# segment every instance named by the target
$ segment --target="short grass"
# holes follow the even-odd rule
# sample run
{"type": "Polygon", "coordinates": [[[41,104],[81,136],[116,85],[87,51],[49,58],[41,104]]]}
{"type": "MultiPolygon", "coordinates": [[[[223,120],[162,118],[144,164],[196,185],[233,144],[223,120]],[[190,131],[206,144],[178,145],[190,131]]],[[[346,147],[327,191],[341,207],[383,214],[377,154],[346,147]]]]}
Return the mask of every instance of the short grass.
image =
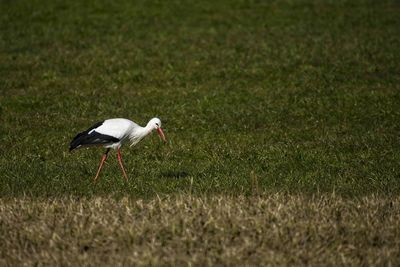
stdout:
{"type": "Polygon", "coordinates": [[[397,266],[400,261],[400,229],[397,224],[400,219],[400,197],[389,198],[373,196],[357,199],[342,198],[334,195],[315,197],[309,197],[279,194],[270,194],[257,197],[194,197],[186,195],[171,197],[156,198],[150,201],[96,197],[91,199],[59,198],[53,200],[24,198],[0,199],[0,238],[0,265],[5,266],[227,266],[397,266]]]}
{"type": "Polygon", "coordinates": [[[400,191],[400,144],[399,140],[400,120],[400,6],[398,1],[329,1],[317,0],[289,1],[121,1],[4,1],[0,2],[0,154],[0,197],[112,196],[152,197],[172,193],[247,195],[263,192],[315,193],[330,192],[345,196],[357,196],[370,194],[397,195],[400,191]],[[123,147],[124,160],[130,180],[124,183],[114,156],[106,166],[97,184],[91,183],[103,150],[97,148],[68,153],[68,144],[74,135],[99,120],[116,117],[129,118],[143,125],[153,116],[161,117],[169,143],[163,146],[154,135],[133,148],[123,147]]]}

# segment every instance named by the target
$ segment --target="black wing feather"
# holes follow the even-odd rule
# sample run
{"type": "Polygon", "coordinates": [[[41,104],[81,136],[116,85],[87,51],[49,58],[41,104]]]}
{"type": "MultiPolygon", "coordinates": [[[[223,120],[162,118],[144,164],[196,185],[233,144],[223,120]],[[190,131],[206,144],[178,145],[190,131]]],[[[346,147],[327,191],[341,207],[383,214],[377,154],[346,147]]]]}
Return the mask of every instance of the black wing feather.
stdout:
{"type": "Polygon", "coordinates": [[[119,139],[112,136],[101,134],[97,132],[92,130],[102,125],[104,121],[95,124],[87,130],[77,134],[73,139],[70,144],[70,146],[69,150],[71,151],[76,148],[82,146],[95,145],[100,144],[104,144],[115,143],[120,141],[119,139]],[[92,131],[90,134],[88,132],[92,131]]]}

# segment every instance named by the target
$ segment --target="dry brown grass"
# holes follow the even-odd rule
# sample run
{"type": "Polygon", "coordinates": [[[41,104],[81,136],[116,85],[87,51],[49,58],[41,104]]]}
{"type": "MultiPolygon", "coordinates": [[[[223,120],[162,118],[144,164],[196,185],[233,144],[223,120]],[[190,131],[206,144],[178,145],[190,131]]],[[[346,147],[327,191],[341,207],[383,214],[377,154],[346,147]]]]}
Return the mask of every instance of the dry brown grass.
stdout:
{"type": "Polygon", "coordinates": [[[33,199],[0,199],[0,241],[1,256],[0,265],[9,266],[35,265],[96,266],[122,265],[193,266],[221,265],[230,266],[281,265],[398,265],[400,261],[400,198],[368,197],[356,200],[345,199],[335,196],[304,197],[277,194],[268,196],[231,198],[220,196],[202,198],[185,196],[159,198],[147,201],[128,199],[115,200],[110,198],[37,200],[33,199]]]}

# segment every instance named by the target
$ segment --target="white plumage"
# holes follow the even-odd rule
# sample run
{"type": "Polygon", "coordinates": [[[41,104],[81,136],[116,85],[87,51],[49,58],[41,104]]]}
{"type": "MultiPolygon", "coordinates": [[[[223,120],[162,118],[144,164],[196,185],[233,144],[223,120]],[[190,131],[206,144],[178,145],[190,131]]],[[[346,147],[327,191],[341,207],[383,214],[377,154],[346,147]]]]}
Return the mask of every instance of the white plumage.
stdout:
{"type": "Polygon", "coordinates": [[[120,151],[121,146],[128,141],[131,141],[131,146],[137,144],[142,139],[154,130],[158,130],[157,131],[163,141],[166,141],[165,136],[162,130],[160,119],[156,118],[151,119],[145,127],[142,127],[130,120],[122,118],[117,118],[113,119],[109,119],[95,124],[87,130],[77,134],[70,144],[70,151],[71,151],[77,148],[88,146],[99,145],[107,148],[106,152],[104,153],[97,173],[94,179],[96,180],[111,148],[118,150],[118,159],[124,176],[127,180],[127,176],[122,163],[122,159],[120,151]]]}

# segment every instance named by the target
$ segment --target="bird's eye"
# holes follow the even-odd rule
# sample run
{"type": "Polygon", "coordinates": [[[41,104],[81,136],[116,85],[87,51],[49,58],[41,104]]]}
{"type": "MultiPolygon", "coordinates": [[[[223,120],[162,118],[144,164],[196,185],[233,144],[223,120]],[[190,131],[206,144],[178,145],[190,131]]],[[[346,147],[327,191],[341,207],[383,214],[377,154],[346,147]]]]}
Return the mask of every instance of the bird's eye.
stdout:
{"type": "Polygon", "coordinates": [[[160,124],[156,123],[155,122],[156,126],[160,126],[158,125],[160,124]]]}

